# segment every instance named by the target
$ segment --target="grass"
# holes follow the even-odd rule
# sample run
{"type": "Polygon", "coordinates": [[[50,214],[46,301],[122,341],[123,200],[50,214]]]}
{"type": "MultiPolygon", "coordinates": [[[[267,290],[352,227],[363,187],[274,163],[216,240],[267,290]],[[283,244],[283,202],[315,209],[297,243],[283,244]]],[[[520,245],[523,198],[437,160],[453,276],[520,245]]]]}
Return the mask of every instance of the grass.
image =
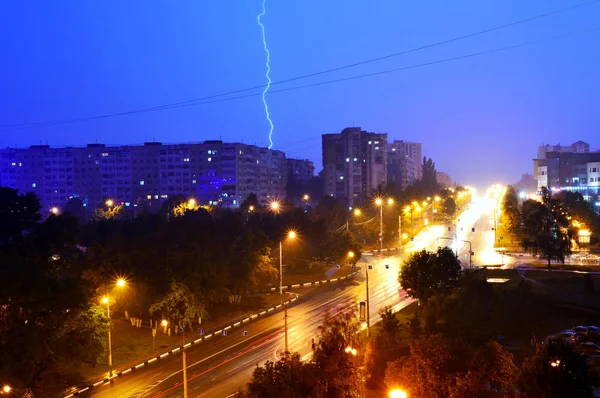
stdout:
{"type": "MultiPolygon", "coordinates": [[[[130,322],[123,318],[113,317],[112,340],[113,370],[120,370],[128,368],[153,357],[158,354],[181,345],[183,340],[182,334],[163,334],[163,328],[159,326],[157,331],[155,344],[156,352],[152,353],[152,334],[148,318],[143,320],[143,328],[133,327],[130,322]]],[[[211,314],[221,314],[202,321],[202,326],[207,333],[246,315],[275,305],[290,298],[289,295],[263,294],[243,298],[241,303],[235,304],[223,303],[211,309],[211,314]]],[[[94,368],[88,364],[77,365],[67,361],[49,370],[44,377],[44,384],[56,389],[56,395],[61,389],[74,385],[80,385],[84,382],[95,382],[106,376],[109,369],[105,356],[94,368]]],[[[193,333],[186,329],[186,340],[189,341],[199,337],[197,329],[193,333]]]]}

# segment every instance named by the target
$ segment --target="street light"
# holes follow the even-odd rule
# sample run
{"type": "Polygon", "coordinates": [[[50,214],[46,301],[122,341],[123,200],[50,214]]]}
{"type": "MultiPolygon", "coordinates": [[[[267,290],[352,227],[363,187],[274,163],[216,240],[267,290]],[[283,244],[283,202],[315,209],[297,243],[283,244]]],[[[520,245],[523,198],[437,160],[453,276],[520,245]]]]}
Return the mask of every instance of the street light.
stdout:
{"type": "Polygon", "coordinates": [[[60,212],[59,208],[55,206],[51,208],[50,211],[53,215],[58,215],[60,212]]]}
{"type": "Polygon", "coordinates": [[[398,389],[394,389],[389,392],[389,398],[407,398],[408,396],[406,392],[402,390],[398,389]]]}
{"type": "Polygon", "coordinates": [[[304,194],[303,196],[303,200],[306,201],[310,200],[309,199],[309,195],[308,194],[304,194]]]}
{"type": "MultiPolygon", "coordinates": [[[[108,364],[110,368],[112,365],[112,351],[111,330],[110,326],[109,324],[108,337],[108,364]]],[[[104,296],[101,301],[104,305],[105,303],[107,307],[107,316],[109,320],[109,322],[111,317],[110,314],[110,301],[108,296],[104,296]]],[[[117,287],[121,287],[125,286],[126,282],[124,278],[119,278],[115,283],[117,287]]]]}
{"type": "Polygon", "coordinates": [[[3,393],[9,394],[12,390],[12,388],[8,385],[4,385],[2,389],[3,393]]]}
{"type": "Polygon", "coordinates": [[[354,348],[350,346],[347,346],[344,351],[347,353],[352,355],[355,356],[357,355],[357,350],[354,348]]]}
{"type": "MultiPolygon", "coordinates": [[[[375,203],[380,209],[380,223],[379,244],[379,252],[383,251],[382,250],[383,238],[383,220],[382,222],[383,216],[383,201],[380,197],[375,199],[375,203]]],[[[394,202],[393,198],[389,198],[388,197],[387,202],[388,205],[392,205],[394,202]]]]}
{"type": "MultiPolygon", "coordinates": [[[[361,210],[359,209],[354,209],[352,213],[355,217],[357,217],[361,215],[361,210]]],[[[346,231],[348,232],[349,230],[349,213],[347,213],[346,231]]]]}
{"type": "Polygon", "coordinates": [[[105,203],[107,207],[112,207],[114,205],[114,201],[111,199],[107,199],[105,203]]]}
{"type": "Polygon", "coordinates": [[[280,209],[280,203],[276,201],[274,201],[270,203],[271,210],[276,213],[278,213],[280,209]]]}
{"type": "Polygon", "coordinates": [[[194,198],[190,198],[188,201],[188,208],[192,208],[195,207],[197,202],[196,201],[194,198]]]}
{"type": "MultiPolygon", "coordinates": [[[[280,285],[279,290],[280,294],[283,294],[283,276],[282,269],[283,271],[282,264],[283,253],[282,250],[282,244],[283,240],[280,240],[279,244],[280,254],[279,256],[280,260],[280,274],[279,272],[280,285]]],[[[295,231],[292,230],[287,233],[286,239],[295,239],[297,235],[295,231]]],[[[278,202],[274,202],[272,203],[276,203],[278,202]]]]}

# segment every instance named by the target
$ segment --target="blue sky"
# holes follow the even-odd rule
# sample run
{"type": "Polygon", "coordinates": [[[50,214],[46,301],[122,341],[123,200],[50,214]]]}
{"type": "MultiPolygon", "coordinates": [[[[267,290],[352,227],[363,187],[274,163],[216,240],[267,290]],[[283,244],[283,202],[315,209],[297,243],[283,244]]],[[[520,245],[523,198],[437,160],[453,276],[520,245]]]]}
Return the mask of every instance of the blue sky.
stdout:
{"type": "MultiPolygon", "coordinates": [[[[320,135],[354,125],[370,131],[387,132],[390,139],[422,141],[424,154],[433,158],[438,168],[463,183],[515,182],[523,172],[531,172],[537,145],[544,143],[570,144],[580,139],[590,142],[593,150],[599,149],[600,113],[597,109],[600,31],[570,38],[343,83],[273,94],[267,97],[275,127],[274,147],[296,157],[308,158],[321,165],[320,135]]],[[[2,2],[0,6],[0,69],[0,126],[77,118],[131,110],[212,95],[266,83],[265,58],[257,16],[262,6],[262,0],[211,0],[193,1],[123,0],[2,2]]],[[[429,44],[585,2],[558,0],[465,0],[449,1],[267,0],[264,22],[271,55],[272,79],[277,81],[429,44]]],[[[91,142],[130,144],[147,141],[182,142],[220,139],[267,146],[268,125],[260,96],[238,100],[33,129],[0,129],[0,146],[27,146],[32,144],[79,145],[91,142]]],[[[600,28],[600,1],[578,9],[458,42],[276,87],[282,88],[412,65],[594,28],[600,28]]]]}

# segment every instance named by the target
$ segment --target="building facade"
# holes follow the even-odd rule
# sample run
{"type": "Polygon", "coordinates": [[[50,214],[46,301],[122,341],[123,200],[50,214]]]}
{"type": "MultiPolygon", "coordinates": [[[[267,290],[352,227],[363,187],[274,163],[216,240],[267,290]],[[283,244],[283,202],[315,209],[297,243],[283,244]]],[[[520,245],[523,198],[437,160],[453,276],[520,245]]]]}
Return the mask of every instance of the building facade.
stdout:
{"type": "Polygon", "coordinates": [[[0,185],[17,189],[22,193],[33,192],[40,198],[43,208],[62,207],[70,198],[79,198],[89,210],[99,206],[108,198],[132,207],[143,205],[158,208],[173,195],[182,195],[195,198],[200,204],[213,205],[235,208],[251,193],[255,193],[264,205],[272,199],[285,199],[285,188],[291,160],[304,179],[315,170],[312,163],[305,160],[286,159],[284,152],[238,143],[224,143],[220,141],[206,141],[202,143],[182,144],[163,144],[156,142],[149,142],[142,145],[108,146],[101,144],[90,144],[84,147],[53,148],[46,145],[38,145],[23,149],[8,148],[0,150],[0,185]]]}
{"type": "Polygon", "coordinates": [[[422,178],[422,143],[409,142],[401,140],[395,140],[391,142],[386,145],[387,158],[387,179],[388,183],[395,184],[402,190],[415,183],[415,181],[422,178]]]}
{"type": "Polygon", "coordinates": [[[596,211],[600,211],[600,152],[589,152],[589,144],[579,141],[569,147],[550,146],[541,147],[555,150],[542,151],[538,150],[538,158],[534,159],[534,175],[537,181],[538,188],[547,187],[554,191],[567,190],[581,193],[585,199],[593,204],[596,211]]]}
{"type": "Polygon", "coordinates": [[[387,156],[386,152],[387,134],[383,133],[375,133],[364,131],[359,127],[345,128],[340,134],[324,134],[322,138],[324,189],[326,195],[332,195],[349,206],[355,206],[362,203],[381,185],[387,183],[387,156]]]}

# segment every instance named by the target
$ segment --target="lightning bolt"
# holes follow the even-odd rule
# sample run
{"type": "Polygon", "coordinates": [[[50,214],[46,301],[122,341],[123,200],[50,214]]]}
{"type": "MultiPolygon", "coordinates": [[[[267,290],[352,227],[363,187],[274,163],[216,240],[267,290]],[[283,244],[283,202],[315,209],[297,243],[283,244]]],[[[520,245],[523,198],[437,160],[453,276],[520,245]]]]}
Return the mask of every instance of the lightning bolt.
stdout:
{"type": "Polygon", "coordinates": [[[270,150],[273,146],[272,135],[273,134],[274,126],[270,116],[270,114],[267,102],[265,96],[269,89],[271,85],[270,70],[270,52],[267,46],[264,26],[261,21],[261,19],[266,13],[266,0],[262,0],[262,11],[257,17],[257,21],[259,26],[261,27],[263,44],[264,50],[266,54],[266,71],[265,75],[267,79],[267,84],[265,88],[262,93],[262,99],[264,106],[267,119],[270,125],[269,138],[270,143],[268,147],[270,150]]]}

